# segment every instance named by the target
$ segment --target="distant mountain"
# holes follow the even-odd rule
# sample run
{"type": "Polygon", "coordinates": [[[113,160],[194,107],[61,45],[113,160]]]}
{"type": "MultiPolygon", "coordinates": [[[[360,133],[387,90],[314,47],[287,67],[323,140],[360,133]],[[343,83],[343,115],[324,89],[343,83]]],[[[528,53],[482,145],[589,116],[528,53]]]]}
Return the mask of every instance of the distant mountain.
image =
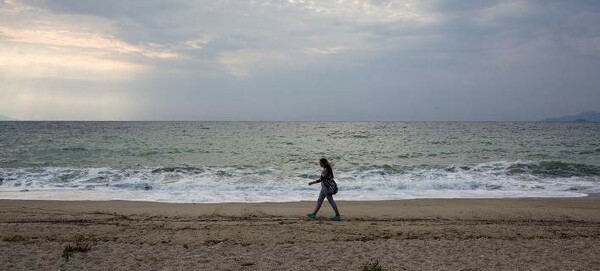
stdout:
{"type": "Polygon", "coordinates": [[[547,118],[542,121],[551,122],[600,122],[600,112],[590,111],[588,112],[584,112],[576,115],[572,115],[553,118],[547,118]]]}
{"type": "Polygon", "coordinates": [[[17,119],[9,117],[10,116],[0,115],[0,121],[17,121],[17,119]]]}

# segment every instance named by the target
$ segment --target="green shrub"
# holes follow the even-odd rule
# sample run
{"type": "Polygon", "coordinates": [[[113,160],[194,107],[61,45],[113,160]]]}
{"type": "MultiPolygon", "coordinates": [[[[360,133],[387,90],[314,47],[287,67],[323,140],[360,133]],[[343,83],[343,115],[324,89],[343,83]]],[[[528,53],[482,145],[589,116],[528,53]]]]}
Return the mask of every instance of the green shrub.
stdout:
{"type": "Polygon", "coordinates": [[[11,236],[6,236],[2,238],[3,241],[8,242],[15,242],[28,240],[26,238],[20,235],[13,235],[11,236]]]}
{"type": "Polygon", "coordinates": [[[90,250],[91,248],[91,244],[82,242],[77,242],[73,245],[71,244],[67,244],[64,248],[62,254],[62,258],[63,258],[68,262],[72,254],[76,252],[86,252],[90,250]]]}
{"type": "Polygon", "coordinates": [[[385,271],[385,269],[380,265],[378,261],[373,261],[375,262],[369,262],[364,264],[362,268],[362,271],[385,271]]]}

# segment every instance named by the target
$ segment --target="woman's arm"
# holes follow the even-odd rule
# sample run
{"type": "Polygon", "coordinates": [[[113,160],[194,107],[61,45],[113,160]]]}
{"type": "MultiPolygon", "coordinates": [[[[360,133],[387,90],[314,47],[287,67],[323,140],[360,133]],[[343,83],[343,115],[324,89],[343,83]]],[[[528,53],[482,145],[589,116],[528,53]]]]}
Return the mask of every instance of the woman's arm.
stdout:
{"type": "Polygon", "coordinates": [[[310,185],[322,182],[325,178],[326,179],[333,177],[333,175],[331,171],[329,170],[327,170],[324,175],[323,173],[320,178],[314,181],[310,182],[309,181],[309,186],[310,185]]]}

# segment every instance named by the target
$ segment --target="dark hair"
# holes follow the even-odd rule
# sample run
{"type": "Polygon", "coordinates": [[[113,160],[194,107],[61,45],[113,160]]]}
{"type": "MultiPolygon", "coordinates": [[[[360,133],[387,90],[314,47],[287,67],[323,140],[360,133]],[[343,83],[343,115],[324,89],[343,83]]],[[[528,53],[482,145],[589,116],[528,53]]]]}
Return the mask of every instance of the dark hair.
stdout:
{"type": "Polygon", "coordinates": [[[323,164],[324,164],[326,169],[330,172],[330,173],[333,178],[333,171],[331,165],[327,159],[326,158],[322,158],[318,161],[323,164]]]}

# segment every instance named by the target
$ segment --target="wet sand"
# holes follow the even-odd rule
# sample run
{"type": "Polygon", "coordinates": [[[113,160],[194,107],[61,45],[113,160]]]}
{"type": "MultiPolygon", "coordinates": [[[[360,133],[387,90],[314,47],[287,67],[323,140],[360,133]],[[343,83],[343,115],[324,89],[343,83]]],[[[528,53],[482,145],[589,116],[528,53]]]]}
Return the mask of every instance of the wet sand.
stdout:
{"type": "Polygon", "coordinates": [[[0,260],[3,270],[313,270],[318,269],[339,270],[360,270],[365,263],[377,261],[388,270],[600,270],[600,197],[593,196],[584,198],[560,199],[484,199],[420,200],[337,203],[346,221],[333,223],[326,219],[333,213],[325,202],[318,221],[309,221],[303,216],[313,208],[314,202],[237,204],[184,204],[116,201],[98,202],[0,200],[0,260]],[[89,252],[71,252],[68,262],[62,256],[67,245],[89,247],[89,252]]]}

